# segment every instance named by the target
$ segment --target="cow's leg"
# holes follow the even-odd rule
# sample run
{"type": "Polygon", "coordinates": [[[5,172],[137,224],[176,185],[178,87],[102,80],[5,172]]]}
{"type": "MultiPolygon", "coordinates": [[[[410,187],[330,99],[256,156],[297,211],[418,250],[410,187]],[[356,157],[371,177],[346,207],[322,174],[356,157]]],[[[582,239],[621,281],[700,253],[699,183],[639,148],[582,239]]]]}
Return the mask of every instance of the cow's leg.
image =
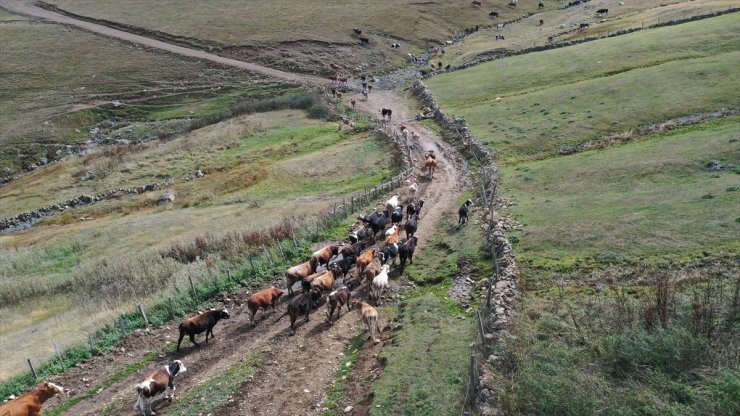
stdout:
{"type": "Polygon", "coordinates": [[[197,346],[200,347],[200,346],[195,340],[195,334],[193,333],[192,332],[189,336],[190,341],[197,346]]]}
{"type": "Polygon", "coordinates": [[[184,331],[180,331],[180,334],[176,351],[179,352],[180,346],[183,339],[185,335],[184,331]]]}

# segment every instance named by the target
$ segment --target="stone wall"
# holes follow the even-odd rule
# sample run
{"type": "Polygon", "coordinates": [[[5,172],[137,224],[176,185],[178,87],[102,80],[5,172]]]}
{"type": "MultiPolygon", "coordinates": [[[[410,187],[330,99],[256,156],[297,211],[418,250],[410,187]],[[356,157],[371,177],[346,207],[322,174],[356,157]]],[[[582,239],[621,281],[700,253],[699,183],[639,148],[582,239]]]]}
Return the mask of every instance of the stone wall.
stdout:
{"type": "MultiPolygon", "coordinates": [[[[487,282],[491,287],[491,308],[486,307],[488,293],[482,293],[482,314],[487,314],[485,318],[490,324],[490,329],[495,351],[505,349],[510,336],[510,324],[514,311],[514,304],[519,295],[518,286],[519,271],[511,244],[505,234],[503,222],[487,216],[486,221],[488,223],[486,235],[487,241],[497,260],[498,270],[487,282]]],[[[499,170],[492,153],[472,137],[468,124],[464,119],[452,118],[448,116],[441,110],[437,101],[432,94],[421,81],[416,81],[411,90],[430,111],[425,116],[435,119],[466,153],[480,161],[483,188],[480,195],[489,201],[496,200],[499,178],[499,170]]],[[[494,378],[484,364],[481,368],[481,372],[474,402],[480,414],[495,414],[493,387],[494,378]]],[[[487,361],[495,361],[497,356],[492,354],[487,361]]]]}

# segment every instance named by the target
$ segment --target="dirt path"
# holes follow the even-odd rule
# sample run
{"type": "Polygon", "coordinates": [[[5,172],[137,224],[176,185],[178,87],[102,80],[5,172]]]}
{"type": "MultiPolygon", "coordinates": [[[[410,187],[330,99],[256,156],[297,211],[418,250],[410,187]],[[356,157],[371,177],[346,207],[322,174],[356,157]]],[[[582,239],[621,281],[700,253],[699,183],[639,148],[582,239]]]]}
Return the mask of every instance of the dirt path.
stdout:
{"type": "Polygon", "coordinates": [[[187,57],[199,59],[234,67],[272,77],[299,83],[317,86],[328,84],[329,80],[324,78],[308,75],[290,73],[238,60],[223,57],[210,53],[194,49],[179,46],[94,23],[76,19],[35,6],[31,0],[0,0],[0,6],[11,12],[42,19],[53,22],[77,27],[87,31],[113,38],[162,50],[187,57]]]}

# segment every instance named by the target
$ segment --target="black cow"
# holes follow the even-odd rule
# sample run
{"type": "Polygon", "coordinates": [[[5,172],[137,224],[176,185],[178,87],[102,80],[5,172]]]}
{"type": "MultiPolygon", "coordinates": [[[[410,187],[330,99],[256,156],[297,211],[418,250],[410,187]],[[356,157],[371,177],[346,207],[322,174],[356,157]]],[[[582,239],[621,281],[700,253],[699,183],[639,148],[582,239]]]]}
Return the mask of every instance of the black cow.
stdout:
{"type": "Polygon", "coordinates": [[[401,272],[403,272],[407,258],[409,263],[413,265],[413,255],[416,247],[417,241],[417,237],[411,237],[399,248],[399,252],[401,272]]]}
{"type": "Polygon", "coordinates": [[[330,268],[334,267],[342,271],[343,278],[346,278],[346,276],[351,267],[355,264],[356,260],[356,256],[352,255],[344,257],[340,260],[332,262],[329,266],[330,268]]]}
{"type": "Polygon", "coordinates": [[[584,29],[589,27],[589,23],[581,23],[579,27],[579,30],[584,29]]]}
{"type": "Polygon", "coordinates": [[[295,333],[295,322],[298,316],[305,313],[306,321],[307,323],[309,320],[309,315],[312,305],[322,296],[319,292],[310,291],[309,292],[303,293],[293,298],[290,302],[285,313],[275,320],[275,322],[279,321],[283,316],[289,315],[291,320],[291,335],[295,333]]]}
{"type": "Polygon", "coordinates": [[[398,244],[387,244],[379,251],[383,256],[381,260],[383,264],[385,264],[392,260],[391,266],[394,266],[399,253],[398,244]]]}
{"type": "Polygon", "coordinates": [[[399,204],[391,214],[391,223],[395,224],[399,224],[399,226],[403,218],[403,206],[399,204]]]}
{"type": "Polygon", "coordinates": [[[327,310],[327,318],[329,323],[332,323],[332,319],[335,308],[337,311],[337,319],[339,318],[342,306],[346,304],[349,311],[351,311],[351,304],[349,301],[351,297],[351,289],[345,286],[338,289],[332,292],[328,295],[327,310]]]}
{"type": "Polygon", "coordinates": [[[362,34],[362,30],[358,28],[353,28],[353,32],[358,35],[362,34]]]}
{"type": "Polygon", "coordinates": [[[380,111],[384,121],[387,115],[388,120],[391,120],[392,116],[392,110],[390,109],[382,108],[380,111]]]}
{"type": "Polygon", "coordinates": [[[604,15],[608,14],[608,9],[606,8],[601,9],[597,10],[597,15],[604,15]]]}
{"type": "Polygon", "coordinates": [[[489,17],[499,17],[499,12],[495,11],[493,11],[489,13],[489,17]]]}
{"type": "Polygon", "coordinates": [[[420,199],[416,207],[416,213],[417,217],[419,216],[422,208],[423,208],[424,204],[424,200],[422,199],[420,199]]]}
{"type": "Polygon", "coordinates": [[[359,38],[362,44],[369,44],[369,38],[363,37],[361,37],[359,38]]]}
{"type": "Polygon", "coordinates": [[[414,235],[417,230],[418,214],[416,214],[408,218],[406,224],[404,225],[404,229],[406,233],[406,238],[408,239],[414,236],[414,235]]]}
{"type": "Polygon", "coordinates": [[[459,215],[459,219],[458,224],[464,224],[467,222],[469,210],[469,206],[473,204],[472,200],[468,199],[459,209],[458,213],[459,215]]]}
{"type": "Polygon", "coordinates": [[[408,204],[406,209],[407,219],[414,215],[416,212],[416,205],[412,202],[408,204]]]}
{"type": "Polygon", "coordinates": [[[358,256],[359,254],[367,245],[363,242],[358,242],[346,245],[340,250],[340,254],[344,257],[354,256],[358,256]]]}
{"type": "Polygon", "coordinates": [[[364,218],[360,217],[358,219],[368,224],[372,230],[374,235],[381,231],[385,230],[385,226],[387,222],[385,216],[381,213],[375,212],[364,218]]]}
{"type": "Polygon", "coordinates": [[[370,236],[370,230],[366,227],[362,227],[361,229],[357,230],[351,234],[350,233],[349,239],[352,244],[356,244],[356,243],[364,240],[370,236]]]}

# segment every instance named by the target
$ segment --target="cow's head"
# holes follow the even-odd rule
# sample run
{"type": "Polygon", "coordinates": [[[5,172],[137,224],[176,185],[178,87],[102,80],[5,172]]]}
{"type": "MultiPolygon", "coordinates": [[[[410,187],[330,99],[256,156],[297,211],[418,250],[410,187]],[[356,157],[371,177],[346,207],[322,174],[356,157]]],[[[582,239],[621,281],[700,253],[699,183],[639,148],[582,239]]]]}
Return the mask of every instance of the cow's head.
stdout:
{"type": "Polygon", "coordinates": [[[273,287],[273,292],[274,296],[278,298],[282,296],[284,293],[284,291],[283,290],[279,288],[273,287]]]}
{"type": "Polygon", "coordinates": [[[168,369],[171,376],[173,377],[181,373],[182,373],[186,372],[186,368],[181,360],[176,360],[169,364],[168,369]]]}
{"type": "Polygon", "coordinates": [[[43,383],[42,383],[37,386],[37,389],[40,390],[46,391],[50,393],[50,396],[64,392],[64,388],[63,387],[48,381],[43,383]]]}
{"type": "Polygon", "coordinates": [[[222,310],[220,310],[218,315],[219,319],[229,319],[230,317],[230,315],[227,309],[225,308],[222,310]]]}

